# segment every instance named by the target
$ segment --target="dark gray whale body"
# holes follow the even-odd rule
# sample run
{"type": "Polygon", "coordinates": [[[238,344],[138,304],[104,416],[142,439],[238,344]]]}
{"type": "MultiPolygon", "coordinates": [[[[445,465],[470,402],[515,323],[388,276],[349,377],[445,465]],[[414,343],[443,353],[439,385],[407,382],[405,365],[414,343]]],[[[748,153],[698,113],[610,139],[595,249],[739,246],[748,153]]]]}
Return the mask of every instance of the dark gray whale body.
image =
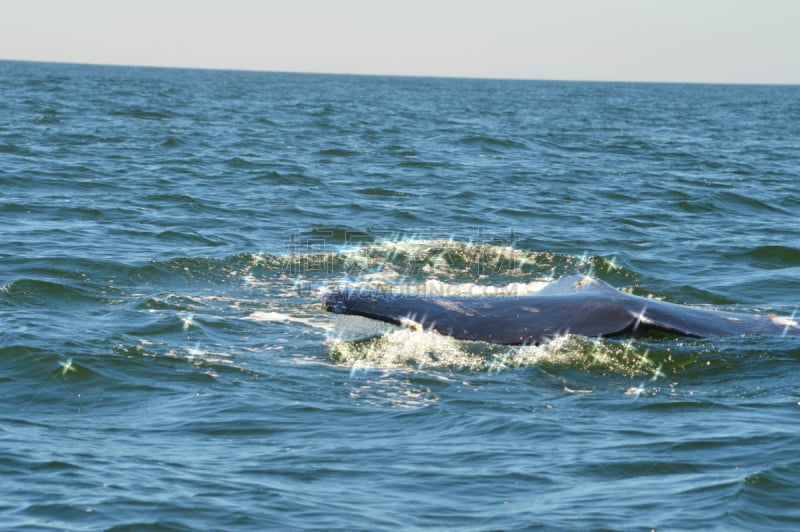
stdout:
{"type": "Polygon", "coordinates": [[[568,334],[591,337],[648,336],[674,335],[696,337],[728,336],[750,334],[773,335],[800,335],[800,327],[792,320],[780,321],[771,317],[718,311],[689,307],[626,294],[602,281],[581,276],[566,276],[547,286],[538,294],[518,297],[458,297],[412,296],[398,293],[368,290],[338,290],[325,295],[324,304],[327,311],[342,314],[356,315],[398,325],[413,323],[426,330],[431,330],[459,339],[514,345],[540,344],[568,334]]]}

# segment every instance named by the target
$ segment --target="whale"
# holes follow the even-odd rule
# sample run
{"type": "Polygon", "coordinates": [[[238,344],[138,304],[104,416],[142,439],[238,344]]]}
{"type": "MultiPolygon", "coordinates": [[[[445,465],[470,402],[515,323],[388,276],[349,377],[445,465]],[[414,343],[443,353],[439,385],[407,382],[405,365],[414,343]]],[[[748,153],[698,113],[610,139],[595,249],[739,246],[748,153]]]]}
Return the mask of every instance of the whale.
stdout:
{"type": "Polygon", "coordinates": [[[755,315],[688,306],[634,295],[619,290],[601,280],[579,275],[561,277],[532,295],[520,296],[477,296],[469,297],[426,295],[411,295],[397,291],[340,288],[330,291],[323,296],[323,305],[329,313],[359,316],[391,324],[423,330],[431,330],[456,339],[511,345],[539,345],[567,335],[610,338],[630,336],[663,338],[684,336],[698,338],[750,335],[800,335],[800,327],[795,320],[767,315],[755,315]]]}

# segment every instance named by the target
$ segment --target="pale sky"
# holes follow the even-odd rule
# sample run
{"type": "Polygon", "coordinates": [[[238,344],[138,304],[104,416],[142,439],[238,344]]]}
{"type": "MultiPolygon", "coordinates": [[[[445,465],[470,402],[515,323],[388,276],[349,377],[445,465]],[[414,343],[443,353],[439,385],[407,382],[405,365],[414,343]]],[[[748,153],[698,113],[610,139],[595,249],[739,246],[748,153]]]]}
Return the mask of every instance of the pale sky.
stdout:
{"type": "Polygon", "coordinates": [[[800,0],[0,0],[0,59],[304,72],[544,79],[800,84],[800,0]]]}

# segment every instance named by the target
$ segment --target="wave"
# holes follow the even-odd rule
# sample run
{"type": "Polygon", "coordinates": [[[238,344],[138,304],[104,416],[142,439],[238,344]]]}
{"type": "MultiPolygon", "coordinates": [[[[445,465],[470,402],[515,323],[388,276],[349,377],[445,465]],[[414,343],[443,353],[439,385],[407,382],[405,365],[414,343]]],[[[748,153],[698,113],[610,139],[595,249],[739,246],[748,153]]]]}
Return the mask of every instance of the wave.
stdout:
{"type": "Polygon", "coordinates": [[[150,120],[167,120],[175,117],[174,113],[164,110],[148,109],[137,107],[132,107],[130,108],[120,108],[111,110],[109,114],[122,118],[130,118],[150,120]]]}
{"type": "Polygon", "coordinates": [[[328,149],[323,149],[318,152],[318,156],[329,157],[350,157],[360,155],[358,151],[340,148],[330,148],[328,149]]]}
{"type": "Polygon", "coordinates": [[[366,188],[355,190],[355,192],[361,194],[370,196],[387,197],[418,197],[418,195],[407,192],[393,190],[377,187],[369,187],[371,188],[366,188]]]}
{"type": "Polygon", "coordinates": [[[730,260],[742,261],[761,269],[774,269],[795,268],[800,267],[800,248],[780,245],[763,245],[740,251],[725,253],[725,257],[730,260]]]}
{"type": "Polygon", "coordinates": [[[493,136],[481,135],[471,135],[460,139],[460,143],[467,145],[477,145],[491,149],[504,148],[527,149],[528,147],[525,143],[517,140],[513,140],[509,138],[502,138],[493,136]]]}
{"type": "Polygon", "coordinates": [[[64,280],[60,282],[52,280],[25,278],[15,280],[5,285],[0,288],[0,301],[9,306],[15,307],[24,305],[29,306],[38,306],[60,302],[68,302],[72,304],[79,302],[88,302],[96,300],[93,287],[89,286],[82,286],[81,284],[64,280]]]}

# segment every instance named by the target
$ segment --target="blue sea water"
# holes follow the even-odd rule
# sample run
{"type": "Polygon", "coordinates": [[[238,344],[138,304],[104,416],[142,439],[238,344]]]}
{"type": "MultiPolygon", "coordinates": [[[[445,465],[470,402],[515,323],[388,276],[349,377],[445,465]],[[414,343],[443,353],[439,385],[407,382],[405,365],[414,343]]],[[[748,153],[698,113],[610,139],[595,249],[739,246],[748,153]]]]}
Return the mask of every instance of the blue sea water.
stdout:
{"type": "Polygon", "coordinates": [[[40,530],[349,529],[800,529],[800,339],[791,337],[607,340],[572,338],[537,348],[459,342],[427,332],[395,331],[364,341],[346,336],[363,325],[325,313],[320,301],[324,291],[343,282],[454,293],[524,292],[565,274],[587,274],[634,293],[684,304],[791,318],[800,312],[800,87],[517,81],[339,76],[0,62],[0,527],[40,530]]]}

